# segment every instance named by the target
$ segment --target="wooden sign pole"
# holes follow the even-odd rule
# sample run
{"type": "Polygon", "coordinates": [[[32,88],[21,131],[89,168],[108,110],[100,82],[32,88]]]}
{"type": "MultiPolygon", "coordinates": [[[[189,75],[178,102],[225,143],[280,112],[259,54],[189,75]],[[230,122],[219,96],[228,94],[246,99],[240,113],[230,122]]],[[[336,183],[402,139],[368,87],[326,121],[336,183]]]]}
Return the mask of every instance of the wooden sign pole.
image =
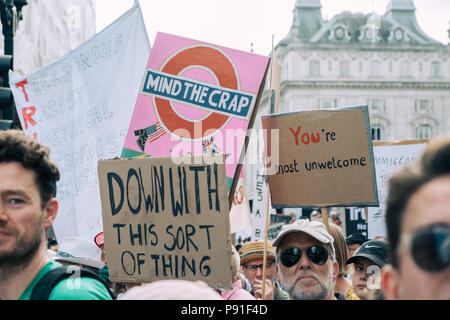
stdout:
{"type": "Polygon", "coordinates": [[[266,195],[267,198],[266,203],[266,212],[265,231],[264,246],[263,263],[262,274],[263,272],[262,285],[262,300],[265,300],[265,286],[266,274],[267,254],[267,249],[268,233],[269,217],[270,213],[269,204],[270,189],[268,183],[266,183],[267,194],[266,195]]]}
{"type": "Polygon", "coordinates": [[[322,207],[321,209],[322,215],[322,219],[324,224],[325,224],[327,231],[329,231],[329,227],[328,212],[326,207],[322,207]]]}

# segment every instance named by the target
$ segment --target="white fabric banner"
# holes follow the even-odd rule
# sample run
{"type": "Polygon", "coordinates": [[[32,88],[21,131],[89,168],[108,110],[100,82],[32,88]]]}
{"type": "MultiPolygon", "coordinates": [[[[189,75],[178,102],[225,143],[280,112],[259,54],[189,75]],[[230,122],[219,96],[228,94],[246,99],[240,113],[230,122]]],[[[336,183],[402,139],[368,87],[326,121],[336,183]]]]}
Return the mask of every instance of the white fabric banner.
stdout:
{"type": "Polygon", "coordinates": [[[150,52],[150,45],[138,0],[134,6],[102,31],[60,59],[23,77],[10,70],[9,78],[22,128],[28,135],[32,135],[40,142],[50,147],[52,159],[56,161],[61,173],[61,178],[57,186],[57,197],[60,203],[59,211],[53,227],[58,242],[69,236],[80,236],[93,241],[95,235],[103,230],[97,166],[99,159],[108,159],[120,156],[150,52]]]}
{"type": "MultiPolygon", "coordinates": [[[[263,164],[259,164],[257,170],[255,170],[256,178],[256,194],[253,200],[253,205],[251,217],[252,221],[252,233],[251,240],[254,241],[265,240],[266,211],[267,213],[267,185],[265,181],[264,168],[263,164]]],[[[270,196],[269,198],[269,212],[276,215],[276,211],[271,205],[270,196]]]]}
{"type": "Polygon", "coordinates": [[[250,210],[244,186],[245,184],[243,178],[240,178],[237,184],[235,194],[229,215],[230,217],[230,233],[235,233],[240,231],[245,230],[251,227],[250,210]]]}
{"type": "Polygon", "coordinates": [[[379,207],[368,207],[368,236],[371,240],[378,236],[385,237],[387,236],[385,224],[385,210],[388,191],[388,180],[393,173],[403,167],[412,163],[419,157],[421,152],[425,149],[426,145],[425,143],[420,143],[416,144],[393,145],[377,146],[373,147],[377,183],[378,197],[380,202],[379,207]]]}

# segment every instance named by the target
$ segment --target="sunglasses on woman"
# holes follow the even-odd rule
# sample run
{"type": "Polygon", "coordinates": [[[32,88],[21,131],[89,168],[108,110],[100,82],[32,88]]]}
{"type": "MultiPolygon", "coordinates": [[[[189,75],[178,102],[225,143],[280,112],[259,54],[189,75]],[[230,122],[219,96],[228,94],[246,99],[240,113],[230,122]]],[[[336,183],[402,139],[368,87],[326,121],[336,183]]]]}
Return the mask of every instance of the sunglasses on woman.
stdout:
{"type": "Polygon", "coordinates": [[[307,256],[309,260],[318,265],[322,265],[326,263],[329,254],[328,250],[323,247],[319,246],[311,246],[305,249],[295,248],[288,248],[281,251],[279,258],[282,264],[286,267],[291,267],[298,263],[301,258],[303,251],[305,251],[307,256]]]}
{"type": "Polygon", "coordinates": [[[415,263],[423,270],[429,272],[440,272],[446,269],[450,266],[450,226],[445,224],[434,224],[427,227],[423,228],[411,235],[406,235],[402,237],[402,244],[407,246],[415,263]]]}

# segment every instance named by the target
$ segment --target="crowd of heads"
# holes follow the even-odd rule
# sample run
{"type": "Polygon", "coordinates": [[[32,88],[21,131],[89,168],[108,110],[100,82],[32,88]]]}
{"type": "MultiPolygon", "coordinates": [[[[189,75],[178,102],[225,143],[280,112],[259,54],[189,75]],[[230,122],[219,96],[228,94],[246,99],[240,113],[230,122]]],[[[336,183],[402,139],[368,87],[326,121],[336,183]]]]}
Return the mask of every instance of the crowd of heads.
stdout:
{"type": "MultiPolygon", "coordinates": [[[[419,161],[398,171],[390,178],[386,209],[387,238],[370,239],[364,234],[356,233],[345,236],[338,217],[334,217],[330,223],[324,223],[322,213],[317,210],[312,212],[309,219],[299,219],[284,226],[273,241],[248,241],[231,247],[231,260],[233,289],[228,291],[209,288],[204,284],[179,280],[158,281],[151,284],[120,283],[124,299],[198,298],[217,299],[236,297],[242,299],[287,300],[362,299],[450,299],[450,138],[431,140],[419,161]],[[157,293],[165,291],[166,295],[157,293]]],[[[49,149],[17,130],[0,131],[0,197],[2,204],[0,215],[0,292],[5,298],[17,296],[17,292],[4,281],[8,277],[17,277],[17,270],[26,270],[39,256],[46,257],[41,261],[47,261],[51,251],[52,260],[87,268],[108,280],[107,262],[102,232],[90,241],[77,237],[65,238],[60,244],[53,238],[47,239],[48,228],[53,224],[58,208],[56,184],[60,177],[58,166],[51,160],[49,149]]]]}

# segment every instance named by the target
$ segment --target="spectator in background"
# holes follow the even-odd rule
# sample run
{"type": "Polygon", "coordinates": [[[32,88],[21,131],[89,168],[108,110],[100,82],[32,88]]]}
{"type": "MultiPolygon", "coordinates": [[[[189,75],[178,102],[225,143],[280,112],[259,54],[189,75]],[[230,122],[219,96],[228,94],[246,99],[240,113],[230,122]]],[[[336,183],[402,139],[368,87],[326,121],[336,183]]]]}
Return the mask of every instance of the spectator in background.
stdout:
{"type": "Polygon", "coordinates": [[[382,296],[373,292],[380,293],[381,289],[381,270],[388,262],[389,257],[388,244],[387,242],[380,240],[370,240],[362,245],[351,258],[347,260],[346,264],[353,264],[354,269],[354,273],[352,281],[353,287],[357,296],[362,300],[369,300],[369,296],[382,298],[382,296]]]}
{"type": "Polygon", "coordinates": [[[321,212],[317,210],[313,210],[310,215],[310,221],[322,221],[322,216],[321,212]]]}
{"type": "MultiPolygon", "coordinates": [[[[360,233],[354,233],[346,237],[347,251],[347,259],[350,259],[356,251],[361,245],[369,240],[364,234],[360,233]]],[[[353,264],[349,264],[347,267],[347,271],[346,278],[351,282],[354,274],[353,264]]]]}
{"type": "Polygon", "coordinates": [[[351,258],[356,251],[361,245],[369,240],[364,234],[360,233],[354,233],[346,237],[347,252],[348,258],[351,258]]]}
{"type": "Polygon", "coordinates": [[[334,240],[322,222],[303,219],[299,219],[292,224],[284,225],[274,242],[276,247],[278,276],[281,284],[289,294],[291,299],[300,300],[345,300],[344,294],[334,293],[334,287],[339,267],[335,257],[335,252],[333,244],[334,240]]]}
{"type": "Polygon", "coordinates": [[[226,300],[255,300],[255,297],[248,292],[248,291],[244,289],[244,281],[239,273],[240,263],[240,258],[239,254],[233,245],[231,246],[232,252],[231,258],[232,274],[232,290],[222,291],[221,296],[226,300]]]}
{"type": "MultiPolygon", "coordinates": [[[[250,292],[256,299],[262,299],[263,262],[263,258],[265,246],[265,243],[262,239],[261,241],[247,242],[243,244],[243,253],[241,257],[241,264],[243,267],[244,274],[251,286],[250,292]]],[[[282,290],[277,282],[273,281],[276,274],[275,261],[275,254],[274,249],[271,243],[267,242],[266,260],[267,259],[266,265],[265,286],[265,295],[263,300],[289,300],[289,296],[288,293],[282,290]]]]}
{"type": "Polygon", "coordinates": [[[346,265],[347,257],[347,250],[346,243],[344,235],[339,227],[331,222],[328,229],[329,233],[332,235],[334,240],[333,245],[335,250],[336,256],[336,260],[338,263],[339,268],[334,289],[335,292],[344,294],[347,301],[348,300],[359,300],[358,296],[356,295],[352,286],[352,282],[345,278],[347,271],[346,265]]]}
{"type": "Polygon", "coordinates": [[[387,233],[390,245],[391,265],[384,268],[382,272],[382,285],[383,293],[387,299],[450,299],[450,137],[444,137],[430,141],[418,162],[402,169],[390,177],[388,184],[388,193],[385,216],[387,233]]]}
{"type": "Polygon", "coordinates": [[[48,238],[47,243],[47,248],[50,250],[54,251],[56,253],[58,250],[58,244],[56,238],[51,237],[53,238],[48,238]]]}

